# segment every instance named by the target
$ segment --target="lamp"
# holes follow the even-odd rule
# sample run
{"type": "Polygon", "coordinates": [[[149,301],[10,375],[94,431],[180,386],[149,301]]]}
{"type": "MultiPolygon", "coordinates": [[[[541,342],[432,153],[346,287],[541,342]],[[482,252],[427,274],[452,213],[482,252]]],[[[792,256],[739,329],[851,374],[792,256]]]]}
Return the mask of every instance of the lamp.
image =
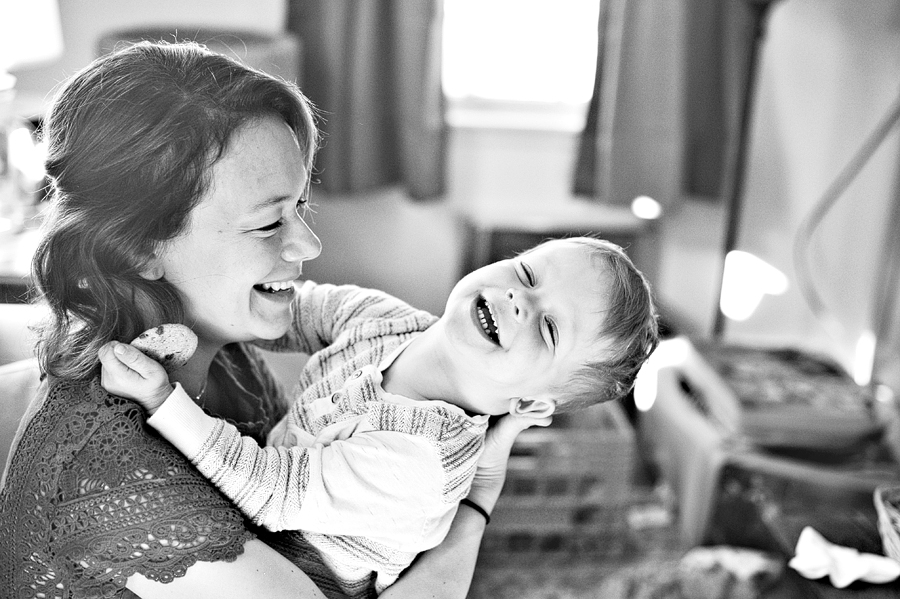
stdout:
{"type": "Polygon", "coordinates": [[[59,58],[63,51],[62,31],[57,0],[38,0],[18,1],[4,0],[0,6],[0,231],[20,228],[29,216],[28,212],[36,203],[38,187],[43,179],[42,163],[32,137],[29,124],[22,121],[14,108],[16,77],[9,71],[41,65],[59,58]]]}

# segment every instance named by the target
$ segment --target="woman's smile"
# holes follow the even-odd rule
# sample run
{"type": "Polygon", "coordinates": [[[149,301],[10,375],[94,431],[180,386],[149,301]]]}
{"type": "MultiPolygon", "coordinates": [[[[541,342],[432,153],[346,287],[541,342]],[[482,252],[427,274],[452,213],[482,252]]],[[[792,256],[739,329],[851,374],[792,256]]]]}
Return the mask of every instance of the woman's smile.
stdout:
{"type": "Polygon", "coordinates": [[[288,280],[263,283],[253,286],[253,290],[268,301],[271,301],[280,304],[289,304],[293,299],[295,295],[295,280],[288,280]]]}
{"type": "Polygon", "coordinates": [[[306,175],[301,154],[292,132],[284,123],[272,116],[250,122],[236,133],[228,152],[213,166],[211,190],[192,215],[191,235],[176,239],[169,243],[168,259],[164,263],[166,275],[184,298],[191,325],[203,342],[220,344],[281,337],[290,325],[295,282],[302,276],[302,262],[317,257],[322,245],[303,220],[301,213],[306,201],[306,175]]]}

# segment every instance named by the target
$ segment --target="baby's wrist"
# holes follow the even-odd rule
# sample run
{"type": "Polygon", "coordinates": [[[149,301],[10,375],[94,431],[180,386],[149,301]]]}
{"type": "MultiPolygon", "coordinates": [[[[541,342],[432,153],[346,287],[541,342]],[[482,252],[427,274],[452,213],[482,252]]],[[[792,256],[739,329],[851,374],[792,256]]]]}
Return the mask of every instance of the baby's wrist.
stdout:
{"type": "Polygon", "coordinates": [[[158,389],[156,393],[154,393],[153,397],[147,402],[146,409],[149,416],[153,416],[156,412],[172,394],[175,390],[175,386],[171,384],[166,384],[158,389]]]}

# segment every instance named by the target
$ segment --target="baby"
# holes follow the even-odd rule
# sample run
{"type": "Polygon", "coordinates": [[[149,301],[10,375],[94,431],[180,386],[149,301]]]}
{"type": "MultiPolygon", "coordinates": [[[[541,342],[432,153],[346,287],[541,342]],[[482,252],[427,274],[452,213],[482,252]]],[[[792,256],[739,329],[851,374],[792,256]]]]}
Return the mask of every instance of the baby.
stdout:
{"type": "MultiPolygon", "coordinates": [[[[328,596],[364,597],[389,587],[418,554],[441,543],[461,501],[465,503],[491,415],[507,414],[535,419],[621,397],[630,391],[639,368],[658,344],[657,318],[648,283],[618,245],[589,237],[550,240],[515,257],[480,268],[461,279],[452,290],[440,319],[377,290],[304,282],[296,291],[292,331],[266,348],[312,354],[300,374],[295,403],[261,448],[226,422],[207,416],[176,383],[174,389],[162,367],[133,347],[112,341],[99,352],[107,391],[136,400],[151,414],[148,422],[183,453],[253,521],[272,530],[295,530],[309,550],[294,559],[328,596]]],[[[490,518],[486,511],[469,501],[468,505],[490,518]]]]}

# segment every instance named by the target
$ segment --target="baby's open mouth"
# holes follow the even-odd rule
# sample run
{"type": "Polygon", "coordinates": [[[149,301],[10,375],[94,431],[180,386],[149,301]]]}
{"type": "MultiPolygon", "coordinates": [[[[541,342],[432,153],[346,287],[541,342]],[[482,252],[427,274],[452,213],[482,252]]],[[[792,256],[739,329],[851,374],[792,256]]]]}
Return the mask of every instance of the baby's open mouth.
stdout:
{"type": "Polygon", "coordinates": [[[500,345],[497,325],[490,305],[483,296],[479,296],[476,300],[475,307],[476,316],[483,331],[488,338],[497,345],[500,345]]]}

